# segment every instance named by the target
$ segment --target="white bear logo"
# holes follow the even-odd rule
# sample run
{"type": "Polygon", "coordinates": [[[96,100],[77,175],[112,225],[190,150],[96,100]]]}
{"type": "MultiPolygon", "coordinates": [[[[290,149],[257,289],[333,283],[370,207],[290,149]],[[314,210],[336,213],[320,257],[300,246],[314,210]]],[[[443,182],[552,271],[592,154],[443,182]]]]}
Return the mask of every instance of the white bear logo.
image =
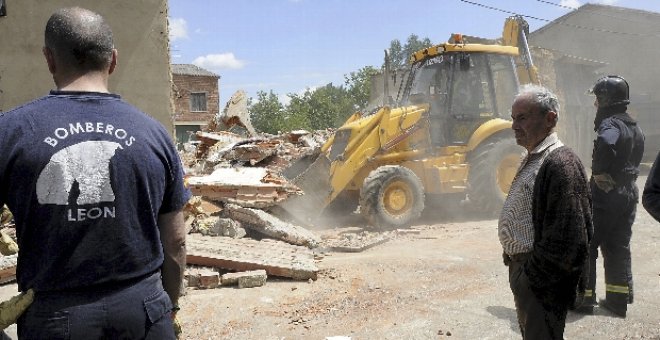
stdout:
{"type": "Polygon", "coordinates": [[[113,202],[115,198],[110,181],[110,160],[115,154],[116,149],[121,147],[119,143],[104,141],[86,141],[63,149],[54,154],[39,176],[36,187],[37,197],[40,204],[46,204],[67,205],[74,181],[78,183],[80,192],[76,203],[80,205],[104,202],[113,202]]]}

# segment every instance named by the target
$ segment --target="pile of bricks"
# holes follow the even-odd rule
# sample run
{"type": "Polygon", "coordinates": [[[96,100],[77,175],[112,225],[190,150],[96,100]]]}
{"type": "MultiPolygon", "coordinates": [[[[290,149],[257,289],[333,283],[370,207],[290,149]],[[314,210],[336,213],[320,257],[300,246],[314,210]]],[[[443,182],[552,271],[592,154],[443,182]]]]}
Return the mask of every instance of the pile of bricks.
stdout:
{"type": "Polygon", "coordinates": [[[318,247],[320,239],[309,230],[283,220],[270,213],[271,209],[293,195],[303,195],[302,191],[286,179],[283,173],[301,158],[316,156],[332,131],[317,131],[312,133],[300,130],[278,135],[256,135],[252,132],[249,137],[225,131],[208,131],[198,132],[196,146],[185,146],[182,157],[186,171],[186,183],[194,195],[185,210],[189,235],[187,243],[188,286],[199,288],[216,288],[228,285],[236,285],[240,288],[263,285],[269,275],[300,280],[316,279],[318,271],[312,249],[318,247]]]}

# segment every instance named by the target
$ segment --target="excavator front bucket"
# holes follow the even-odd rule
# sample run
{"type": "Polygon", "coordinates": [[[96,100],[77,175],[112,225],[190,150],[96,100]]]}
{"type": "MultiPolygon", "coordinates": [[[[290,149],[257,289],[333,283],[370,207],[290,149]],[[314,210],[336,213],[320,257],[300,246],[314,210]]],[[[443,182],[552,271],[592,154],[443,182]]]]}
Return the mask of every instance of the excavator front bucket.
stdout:
{"type": "Polygon", "coordinates": [[[279,207],[286,211],[288,214],[302,222],[308,222],[320,216],[328,204],[327,199],[331,192],[330,179],[330,169],[331,163],[325,154],[320,154],[313,163],[291,181],[303,191],[303,195],[297,196],[291,196],[283,202],[279,204],[279,207]]]}

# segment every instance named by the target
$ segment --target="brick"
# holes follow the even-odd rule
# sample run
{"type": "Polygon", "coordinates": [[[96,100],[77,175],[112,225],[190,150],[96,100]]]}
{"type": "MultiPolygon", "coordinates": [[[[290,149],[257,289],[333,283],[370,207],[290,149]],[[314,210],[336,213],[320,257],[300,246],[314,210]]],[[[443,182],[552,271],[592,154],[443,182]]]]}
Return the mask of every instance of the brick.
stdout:
{"type": "Polygon", "coordinates": [[[221,277],[221,284],[224,286],[235,285],[239,285],[239,288],[244,288],[261,286],[265,284],[267,278],[267,274],[265,270],[253,270],[255,271],[250,271],[230,273],[223,274],[221,277]],[[241,280],[244,282],[241,284],[241,280]]]}
{"type": "Polygon", "coordinates": [[[264,270],[262,273],[247,276],[239,277],[238,280],[238,288],[249,288],[258,287],[262,286],[266,284],[267,276],[264,270]]]}
{"type": "Polygon", "coordinates": [[[203,271],[198,274],[198,288],[205,289],[210,289],[217,288],[220,284],[220,277],[217,272],[207,271],[203,271]]]}

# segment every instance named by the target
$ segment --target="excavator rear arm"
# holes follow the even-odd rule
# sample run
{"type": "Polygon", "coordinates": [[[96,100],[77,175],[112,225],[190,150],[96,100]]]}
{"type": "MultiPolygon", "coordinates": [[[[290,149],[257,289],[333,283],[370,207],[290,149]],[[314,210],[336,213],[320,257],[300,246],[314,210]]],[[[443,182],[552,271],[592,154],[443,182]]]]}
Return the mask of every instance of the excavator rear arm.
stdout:
{"type": "Polygon", "coordinates": [[[516,69],[520,83],[523,84],[529,83],[540,84],[540,80],[538,74],[538,70],[534,65],[527,40],[527,36],[529,28],[528,23],[520,16],[512,16],[506,19],[502,36],[502,44],[504,45],[518,47],[519,51],[519,56],[515,58],[516,62],[516,69]]]}

